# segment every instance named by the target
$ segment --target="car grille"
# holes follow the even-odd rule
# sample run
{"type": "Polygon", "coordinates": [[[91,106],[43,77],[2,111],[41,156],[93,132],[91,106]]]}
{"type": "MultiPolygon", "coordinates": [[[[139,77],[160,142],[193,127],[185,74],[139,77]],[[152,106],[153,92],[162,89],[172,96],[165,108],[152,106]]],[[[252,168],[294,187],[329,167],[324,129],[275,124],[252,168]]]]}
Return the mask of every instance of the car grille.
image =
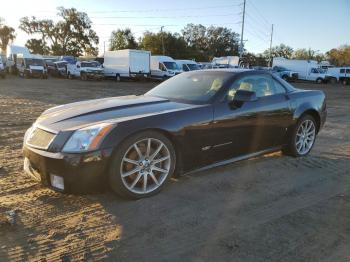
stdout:
{"type": "Polygon", "coordinates": [[[31,133],[28,138],[26,142],[29,145],[33,147],[44,149],[47,149],[54,138],[55,136],[55,134],[49,132],[39,128],[35,128],[31,133]]]}

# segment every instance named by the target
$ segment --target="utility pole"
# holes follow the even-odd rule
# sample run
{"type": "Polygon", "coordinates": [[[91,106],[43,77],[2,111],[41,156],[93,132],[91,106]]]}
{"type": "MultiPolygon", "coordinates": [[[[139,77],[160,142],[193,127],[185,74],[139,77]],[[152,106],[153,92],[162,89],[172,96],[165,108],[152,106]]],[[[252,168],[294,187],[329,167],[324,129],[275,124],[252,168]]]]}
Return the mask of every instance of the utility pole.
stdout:
{"type": "Polygon", "coordinates": [[[243,40],[244,28],[245,18],[245,14],[246,0],[244,0],[243,4],[242,23],[241,38],[239,50],[239,57],[242,58],[243,52],[243,40]]]}
{"type": "Polygon", "coordinates": [[[165,55],[164,41],[163,36],[163,30],[164,26],[161,26],[161,34],[162,48],[163,55],[165,55]]]}
{"type": "Polygon", "coordinates": [[[272,64],[272,46],[273,34],[273,30],[274,26],[272,23],[271,32],[270,45],[269,60],[269,65],[271,68],[272,64]]]}

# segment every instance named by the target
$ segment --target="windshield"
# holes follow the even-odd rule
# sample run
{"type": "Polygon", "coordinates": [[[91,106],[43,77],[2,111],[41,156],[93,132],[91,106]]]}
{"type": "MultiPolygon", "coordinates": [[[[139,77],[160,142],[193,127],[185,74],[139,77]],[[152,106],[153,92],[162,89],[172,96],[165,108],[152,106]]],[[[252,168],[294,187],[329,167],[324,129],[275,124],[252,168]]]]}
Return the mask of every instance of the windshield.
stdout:
{"type": "Polygon", "coordinates": [[[187,64],[187,65],[191,71],[194,70],[198,70],[199,68],[200,67],[196,64],[187,64]]]}
{"type": "Polygon", "coordinates": [[[30,66],[28,65],[37,66],[43,66],[44,64],[44,60],[42,59],[25,59],[27,65],[30,66]]]}
{"type": "Polygon", "coordinates": [[[178,68],[176,63],[174,62],[163,62],[165,66],[168,70],[177,70],[178,68]]]}
{"type": "Polygon", "coordinates": [[[60,68],[65,68],[66,67],[66,63],[57,63],[57,67],[60,68]]]}
{"type": "Polygon", "coordinates": [[[201,103],[208,102],[222,87],[226,82],[232,75],[232,73],[224,72],[212,72],[195,71],[191,72],[186,72],[176,76],[160,84],[145,94],[147,95],[161,97],[170,99],[174,99],[183,100],[196,103],[201,103]]]}

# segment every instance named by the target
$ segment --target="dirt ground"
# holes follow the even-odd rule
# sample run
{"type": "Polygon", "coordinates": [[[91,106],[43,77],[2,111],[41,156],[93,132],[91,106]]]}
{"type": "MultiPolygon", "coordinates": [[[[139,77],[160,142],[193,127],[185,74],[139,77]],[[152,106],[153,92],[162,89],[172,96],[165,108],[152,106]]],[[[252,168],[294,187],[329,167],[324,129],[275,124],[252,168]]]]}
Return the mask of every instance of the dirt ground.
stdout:
{"type": "Polygon", "coordinates": [[[0,80],[0,223],[10,217],[4,212],[14,210],[16,214],[13,225],[1,223],[0,228],[0,261],[44,260],[51,261],[95,261],[99,260],[124,261],[350,261],[350,86],[305,84],[294,84],[299,87],[323,89],[327,94],[329,116],[325,127],[319,135],[312,153],[308,157],[296,159],[276,153],[210,170],[183,176],[178,179],[173,179],[161,193],[151,198],[135,201],[124,200],[109,192],[91,195],[69,195],[58,193],[37,184],[23,173],[21,148],[24,132],[42,111],[54,105],[93,98],[145,93],[156,83],[101,81],[103,82],[57,79],[44,80],[9,77],[4,80],[0,80]]]}

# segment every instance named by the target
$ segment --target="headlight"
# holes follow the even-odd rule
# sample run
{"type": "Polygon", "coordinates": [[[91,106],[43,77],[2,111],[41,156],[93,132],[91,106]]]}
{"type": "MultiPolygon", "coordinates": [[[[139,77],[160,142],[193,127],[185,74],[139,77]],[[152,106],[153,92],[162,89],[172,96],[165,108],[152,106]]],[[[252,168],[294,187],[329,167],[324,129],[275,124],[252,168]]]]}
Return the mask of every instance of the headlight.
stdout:
{"type": "Polygon", "coordinates": [[[97,148],[100,144],[105,136],[111,129],[114,125],[107,123],[91,126],[77,130],[73,134],[63,147],[63,152],[83,152],[93,150],[97,148]]]}

